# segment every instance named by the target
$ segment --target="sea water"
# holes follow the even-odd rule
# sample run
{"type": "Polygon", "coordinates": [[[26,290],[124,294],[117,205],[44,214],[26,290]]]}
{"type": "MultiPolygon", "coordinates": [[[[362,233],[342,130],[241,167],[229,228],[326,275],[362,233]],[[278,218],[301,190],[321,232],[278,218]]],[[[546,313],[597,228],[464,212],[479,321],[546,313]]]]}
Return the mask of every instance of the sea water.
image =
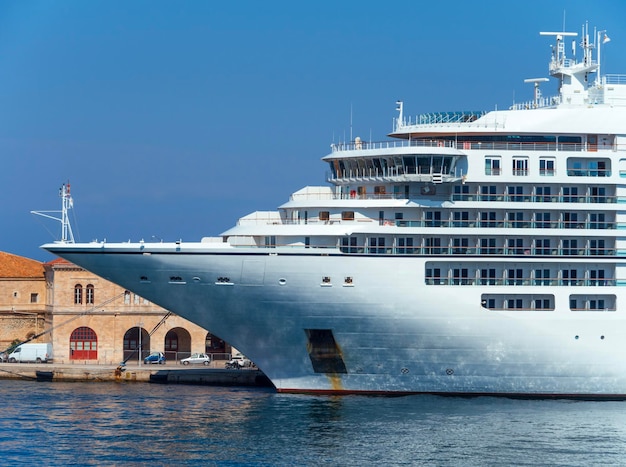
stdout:
{"type": "Polygon", "coordinates": [[[285,465],[424,465],[447,466],[556,465],[566,466],[626,465],[626,402],[602,401],[530,400],[484,397],[471,398],[424,396],[385,397],[281,395],[270,389],[167,385],[140,383],[75,383],[2,380],[0,384],[0,465],[285,465]]]}

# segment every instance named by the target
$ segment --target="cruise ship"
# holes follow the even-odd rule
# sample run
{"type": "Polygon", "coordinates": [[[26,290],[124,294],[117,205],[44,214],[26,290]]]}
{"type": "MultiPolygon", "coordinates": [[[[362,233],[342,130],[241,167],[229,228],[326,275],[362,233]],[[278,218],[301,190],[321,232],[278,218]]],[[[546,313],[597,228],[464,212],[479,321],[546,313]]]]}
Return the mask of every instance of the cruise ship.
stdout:
{"type": "Polygon", "coordinates": [[[240,218],[237,225],[216,237],[206,237],[197,242],[54,242],[42,247],[210,330],[242,351],[270,378],[279,393],[496,395],[518,397],[626,398],[626,75],[600,74],[600,50],[608,40],[605,31],[590,30],[586,24],[580,32],[542,32],[553,45],[547,73],[558,81],[558,94],[546,98],[540,91],[545,77],[527,79],[529,100],[504,109],[479,112],[436,112],[407,118],[399,101],[392,131],[382,143],[354,138],[351,142],[331,145],[330,153],[322,158],[327,168],[326,185],[301,188],[275,211],[258,211],[240,218]]]}

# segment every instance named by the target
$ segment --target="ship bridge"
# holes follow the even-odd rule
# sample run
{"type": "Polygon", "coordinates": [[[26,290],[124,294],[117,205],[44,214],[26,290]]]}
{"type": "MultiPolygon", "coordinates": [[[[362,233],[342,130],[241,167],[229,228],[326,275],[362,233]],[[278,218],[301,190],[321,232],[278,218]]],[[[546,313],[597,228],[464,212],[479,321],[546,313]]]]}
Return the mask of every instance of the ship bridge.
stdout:
{"type": "Polygon", "coordinates": [[[410,182],[447,183],[460,181],[467,172],[467,155],[453,144],[446,144],[441,140],[422,140],[409,142],[391,141],[376,143],[364,143],[357,137],[354,142],[332,145],[332,153],[322,159],[329,164],[330,170],[327,174],[327,181],[338,186],[348,185],[355,182],[391,182],[406,183],[410,182]]]}

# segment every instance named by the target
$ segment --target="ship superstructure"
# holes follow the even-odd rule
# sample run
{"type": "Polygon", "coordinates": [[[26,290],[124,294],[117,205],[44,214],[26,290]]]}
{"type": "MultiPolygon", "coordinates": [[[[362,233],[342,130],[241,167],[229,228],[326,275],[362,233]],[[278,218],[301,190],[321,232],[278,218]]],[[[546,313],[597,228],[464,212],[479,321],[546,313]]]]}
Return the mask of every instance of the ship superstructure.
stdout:
{"type": "Polygon", "coordinates": [[[626,307],[626,109],[626,75],[600,75],[599,56],[607,37],[603,30],[589,34],[587,25],[581,33],[542,32],[555,40],[548,72],[560,82],[558,96],[544,97],[539,90],[545,77],[525,80],[534,86],[534,99],[504,109],[485,112],[440,112],[406,119],[401,101],[390,139],[380,143],[360,140],[334,145],[326,157],[328,186],[306,187],[296,192],[276,211],[252,212],[219,237],[196,243],[54,243],[43,247],[203,326],[239,348],[265,372],[280,392],[440,393],[594,397],[626,397],[626,307]],[[578,41],[583,54],[580,61],[566,56],[567,39],[578,41]]]}

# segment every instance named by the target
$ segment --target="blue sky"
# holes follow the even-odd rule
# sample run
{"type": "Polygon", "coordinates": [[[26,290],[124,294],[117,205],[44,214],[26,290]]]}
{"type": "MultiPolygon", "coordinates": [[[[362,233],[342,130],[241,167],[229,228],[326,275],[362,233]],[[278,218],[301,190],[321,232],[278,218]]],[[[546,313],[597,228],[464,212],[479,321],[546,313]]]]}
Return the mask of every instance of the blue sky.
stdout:
{"type": "MultiPolygon", "coordinates": [[[[154,236],[167,240],[194,241],[221,233],[250,211],[276,209],[295,190],[307,185],[324,185],[326,166],[319,159],[328,153],[330,144],[358,136],[368,140],[383,140],[390,131],[397,98],[404,101],[406,116],[435,111],[488,110],[532,99],[532,86],[522,80],[546,76],[551,41],[538,32],[562,30],[580,32],[583,22],[607,31],[612,41],[602,49],[604,73],[626,73],[626,1],[459,1],[437,2],[403,1],[161,1],[52,1],[4,0],[0,2],[0,172],[0,250],[44,261],[54,258],[38,246],[55,239],[60,227],[30,214],[31,210],[60,210],[59,187],[69,179],[74,199],[73,227],[76,240],[136,241],[154,236]]],[[[545,96],[556,92],[554,83],[545,83],[545,96]]]]}

